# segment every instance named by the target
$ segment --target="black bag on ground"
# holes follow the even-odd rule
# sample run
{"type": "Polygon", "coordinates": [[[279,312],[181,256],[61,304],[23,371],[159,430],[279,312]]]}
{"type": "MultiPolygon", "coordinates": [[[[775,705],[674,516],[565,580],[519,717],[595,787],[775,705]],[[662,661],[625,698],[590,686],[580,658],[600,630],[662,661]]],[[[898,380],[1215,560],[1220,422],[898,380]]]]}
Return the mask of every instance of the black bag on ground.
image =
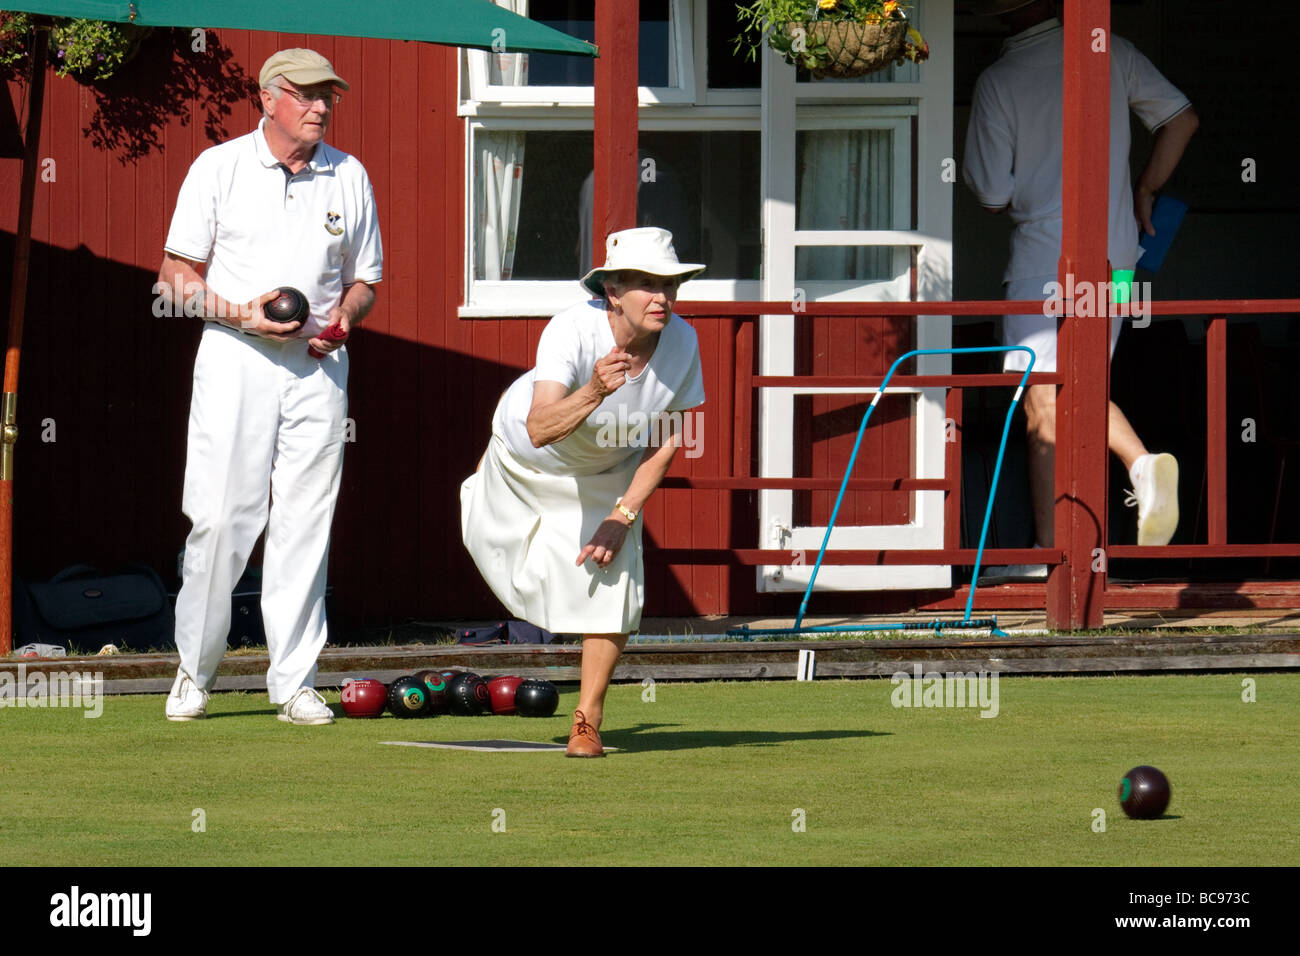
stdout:
{"type": "Polygon", "coordinates": [[[461,628],[457,630],[457,643],[467,645],[540,644],[549,644],[557,641],[557,635],[526,622],[514,620],[481,627],[461,628]]]}
{"type": "Polygon", "coordinates": [[[131,564],[117,573],[107,573],[87,565],[75,565],[64,569],[47,582],[26,583],[17,578],[15,590],[15,644],[46,643],[93,654],[106,644],[113,644],[122,650],[174,649],[174,613],[161,578],[147,565],[131,564]]]}

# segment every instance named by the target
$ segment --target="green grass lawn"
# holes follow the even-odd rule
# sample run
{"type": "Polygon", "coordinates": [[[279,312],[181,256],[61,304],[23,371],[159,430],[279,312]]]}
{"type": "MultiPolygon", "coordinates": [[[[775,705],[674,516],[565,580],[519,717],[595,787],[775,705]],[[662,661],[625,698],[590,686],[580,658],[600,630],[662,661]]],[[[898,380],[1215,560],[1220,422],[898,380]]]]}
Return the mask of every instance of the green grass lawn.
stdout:
{"type": "Polygon", "coordinates": [[[615,686],[607,705],[605,744],[622,749],[603,760],[567,760],[557,753],[493,754],[382,746],[379,741],[502,738],[563,741],[577,690],[566,686],[556,718],[341,719],[331,727],[294,727],[278,721],[264,694],[215,694],[207,721],[167,723],[161,696],[108,698],[97,720],[71,709],[0,709],[0,865],[416,865],[495,864],[1282,865],[1300,860],[1300,769],[1295,732],[1300,723],[1300,674],[1254,674],[1256,702],[1243,702],[1243,675],[1001,679],[997,717],[981,718],[977,709],[895,708],[889,680],[658,684],[651,702],[640,685],[615,686]],[[1144,762],[1160,767],[1172,781],[1173,799],[1165,819],[1132,822],[1119,809],[1115,790],[1125,771],[1144,762]],[[1105,832],[1094,831],[1098,808],[1105,813],[1105,832]]]}

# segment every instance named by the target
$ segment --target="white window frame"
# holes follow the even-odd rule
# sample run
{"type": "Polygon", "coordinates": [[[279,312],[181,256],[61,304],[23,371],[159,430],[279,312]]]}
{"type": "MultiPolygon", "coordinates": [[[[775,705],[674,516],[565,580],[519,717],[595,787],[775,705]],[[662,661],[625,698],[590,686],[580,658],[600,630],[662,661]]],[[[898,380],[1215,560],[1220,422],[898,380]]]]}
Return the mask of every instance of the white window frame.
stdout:
{"type": "MultiPolygon", "coordinates": [[[[585,299],[577,276],[570,280],[486,280],[472,278],[475,259],[473,220],[475,198],[473,181],[467,176],[465,231],[466,265],[466,303],[458,309],[459,318],[507,318],[548,317],[585,299]]],[[[485,111],[467,121],[465,168],[473,169],[475,134],[481,129],[496,129],[515,131],[574,131],[591,129],[591,116],[580,111],[549,111],[550,116],[509,110],[485,111]]],[[[640,130],[648,132],[672,132],[759,131],[757,111],[693,107],[657,111],[654,115],[641,117],[640,130]]],[[[678,297],[684,300],[721,301],[752,300],[761,296],[760,280],[708,278],[707,270],[702,277],[691,280],[681,286],[678,297]]]]}
{"type": "MultiPolygon", "coordinates": [[[[480,129],[523,131],[592,129],[593,89],[584,87],[490,87],[487,83],[487,53],[466,49],[462,63],[460,115],[466,118],[465,163],[466,170],[465,265],[463,276],[463,303],[457,311],[460,318],[548,317],[582,299],[582,289],[575,280],[483,280],[473,278],[475,255],[472,221],[475,199],[474,139],[480,129]],[[530,88],[539,94],[535,99],[519,95],[530,88]]],[[[689,131],[761,130],[760,89],[710,89],[707,84],[707,10],[705,0],[671,0],[670,14],[691,25],[691,30],[672,30],[679,56],[681,86],[669,89],[640,87],[639,129],[646,131],[689,131]]],[[[912,115],[916,110],[905,103],[920,85],[909,83],[846,84],[802,83],[797,92],[798,99],[862,109],[865,92],[882,102],[869,105],[873,120],[912,115]]],[[[679,297],[688,300],[751,300],[763,297],[761,280],[711,278],[706,274],[683,285],[679,297]]],[[[809,123],[816,122],[816,111],[808,111],[809,123]]]]}
{"type": "MultiPolygon", "coordinates": [[[[524,106],[594,106],[594,88],[575,86],[512,86],[494,85],[489,82],[489,58],[497,54],[480,50],[464,50],[464,61],[466,98],[470,103],[524,106]]],[[[694,60],[694,45],[690,41],[694,25],[691,15],[692,0],[669,0],[669,76],[676,75],[677,83],[666,87],[638,87],[638,97],[640,106],[694,103],[696,98],[696,72],[694,60]],[[690,24],[692,29],[681,29],[679,24],[690,24]]],[[[530,54],[499,54],[505,56],[526,56],[530,54]]],[[[461,115],[466,115],[466,105],[462,106],[461,115]]]]}

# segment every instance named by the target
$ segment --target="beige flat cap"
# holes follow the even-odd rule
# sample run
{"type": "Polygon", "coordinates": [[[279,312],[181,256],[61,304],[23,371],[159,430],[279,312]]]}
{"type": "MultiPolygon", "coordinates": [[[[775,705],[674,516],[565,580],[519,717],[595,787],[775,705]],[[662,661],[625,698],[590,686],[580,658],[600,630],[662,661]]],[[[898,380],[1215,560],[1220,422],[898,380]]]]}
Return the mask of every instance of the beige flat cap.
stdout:
{"type": "Polygon", "coordinates": [[[297,86],[306,87],[328,82],[344,90],[350,90],[349,84],[335,73],[329,61],[313,50],[302,48],[293,48],[279,51],[266,60],[259,75],[259,86],[265,90],[275,76],[281,75],[297,86]]]}

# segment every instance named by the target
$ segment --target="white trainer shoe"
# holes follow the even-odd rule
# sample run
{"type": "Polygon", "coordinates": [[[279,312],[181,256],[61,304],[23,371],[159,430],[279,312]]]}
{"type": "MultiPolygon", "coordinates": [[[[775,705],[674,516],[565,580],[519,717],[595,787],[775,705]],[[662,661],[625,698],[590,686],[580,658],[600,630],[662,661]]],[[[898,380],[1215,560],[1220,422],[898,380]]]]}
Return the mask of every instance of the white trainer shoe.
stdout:
{"type": "Polygon", "coordinates": [[[1142,546],[1162,546],[1168,544],[1176,531],[1179,519],[1178,492],[1178,464],[1174,456],[1165,453],[1142,455],[1130,469],[1130,475],[1135,487],[1126,494],[1125,506],[1138,506],[1138,526],[1137,545],[1142,546]]]}
{"type": "Polygon", "coordinates": [[[279,720],[298,725],[321,725],[333,723],[334,715],[322,696],[312,688],[304,686],[294,693],[290,700],[281,706],[281,712],[278,716],[279,720]]]}
{"type": "Polygon", "coordinates": [[[177,676],[166,702],[165,712],[168,720],[177,721],[185,721],[203,719],[206,715],[209,694],[198,686],[188,674],[178,670],[177,676]]]}

